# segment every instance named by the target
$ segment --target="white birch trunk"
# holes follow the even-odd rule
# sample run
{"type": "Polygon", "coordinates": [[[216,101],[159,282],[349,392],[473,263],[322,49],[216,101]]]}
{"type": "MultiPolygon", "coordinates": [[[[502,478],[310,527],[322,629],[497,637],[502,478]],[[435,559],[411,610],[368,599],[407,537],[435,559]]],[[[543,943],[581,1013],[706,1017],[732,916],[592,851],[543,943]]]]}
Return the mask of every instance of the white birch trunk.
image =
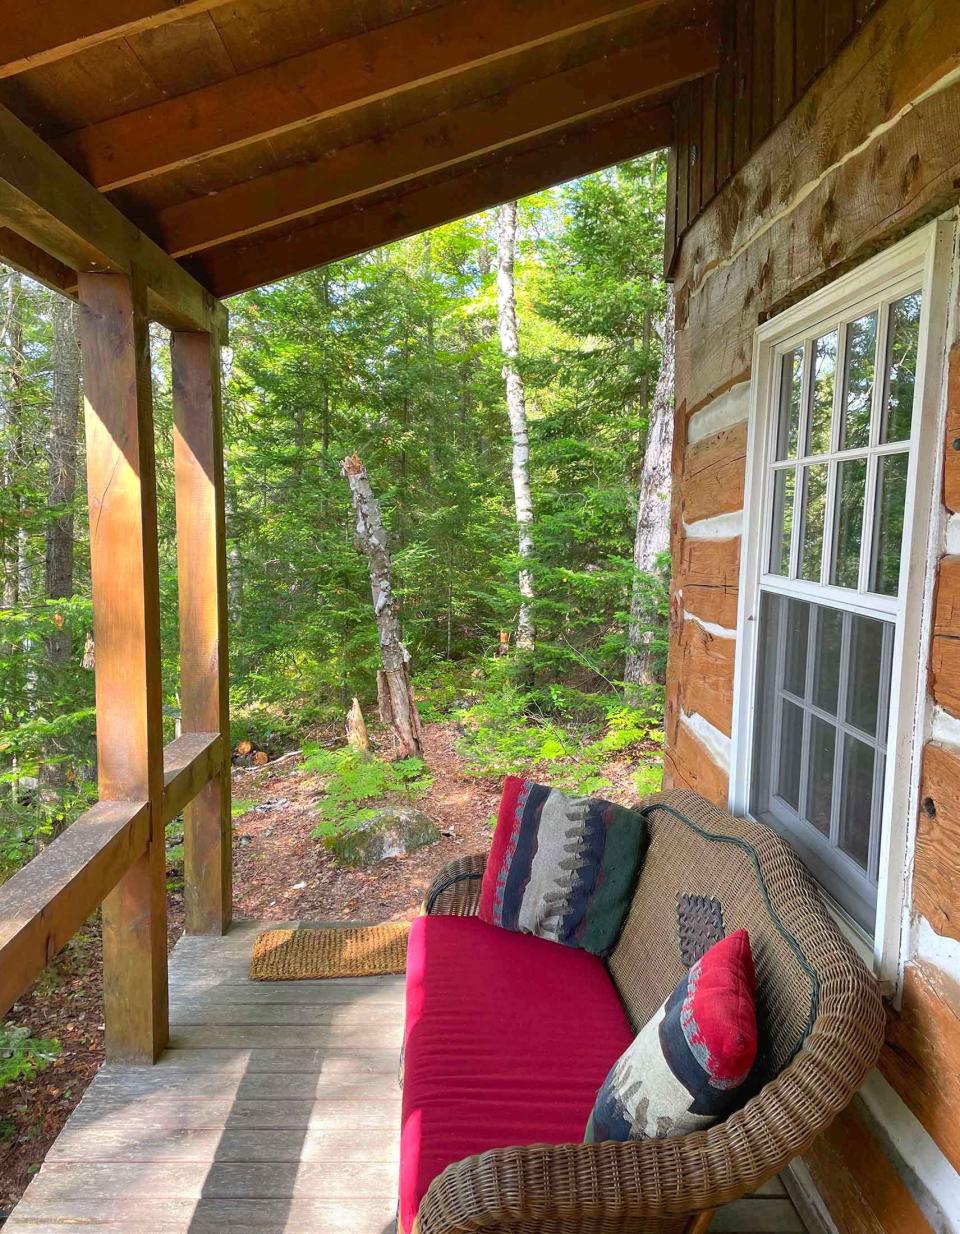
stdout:
{"type": "Polygon", "coordinates": [[[402,640],[400,623],[392,591],[391,564],[386,531],[383,526],[379,504],[373,493],[365,468],[357,454],[343,459],[341,469],[349,484],[356,517],[356,544],[367,557],[375,619],[378,630],[383,668],[378,674],[378,697],[381,719],[395,730],[403,757],[422,755],[421,726],[412,688],[409,653],[402,640]]]}
{"type": "Polygon", "coordinates": [[[500,206],[498,222],[497,275],[498,328],[501,350],[504,360],[502,371],[505,382],[507,404],[512,440],[512,475],[520,561],[519,588],[521,599],[517,622],[516,645],[520,650],[533,650],[535,637],[532,609],[534,590],[530,561],[533,551],[532,525],[533,507],[529,475],[529,445],[524,384],[518,369],[519,350],[514,273],[517,221],[516,201],[500,206]]]}
{"type": "MultiPolygon", "coordinates": [[[[638,504],[633,559],[635,569],[649,574],[655,572],[657,556],[669,549],[671,470],[674,417],[675,330],[673,290],[668,286],[666,307],[662,323],[663,349],[661,364],[650,411],[644,456],[638,488],[638,504]]],[[[636,579],[633,586],[624,680],[629,685],[652,684],[654,680],[650,645],[652,641],[651,625],[656,615],[645,611],[643,588],[636,579]]]]}

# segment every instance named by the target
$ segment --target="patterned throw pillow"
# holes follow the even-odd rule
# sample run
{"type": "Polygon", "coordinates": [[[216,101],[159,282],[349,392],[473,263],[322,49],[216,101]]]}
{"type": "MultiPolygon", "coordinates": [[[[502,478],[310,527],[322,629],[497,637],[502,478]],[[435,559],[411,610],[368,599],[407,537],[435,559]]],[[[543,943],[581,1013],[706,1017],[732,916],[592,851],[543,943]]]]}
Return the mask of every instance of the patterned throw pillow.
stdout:
{"type": "Polygon", "coordinates": [[[512,931],[531,934],[606,956],[615,944],[628,911],[648,841],[647,820],[631,810],[594,798],[568,796],[557,790],[515,777],[506,777],[496,830],[482,881],[479,914],[483,920],[512,931]]]}
{"type": "Polygon", "coordinates": [[[662,1138],[701,1130],[732,1112],[745,1096],[744,1086],[755,1061],[757,1047],[754,968],[747,931],[739,930],[713,945],[692,968],[615,1064],[600,1089],[585,1134],[586,1141],[662,1138]]]}

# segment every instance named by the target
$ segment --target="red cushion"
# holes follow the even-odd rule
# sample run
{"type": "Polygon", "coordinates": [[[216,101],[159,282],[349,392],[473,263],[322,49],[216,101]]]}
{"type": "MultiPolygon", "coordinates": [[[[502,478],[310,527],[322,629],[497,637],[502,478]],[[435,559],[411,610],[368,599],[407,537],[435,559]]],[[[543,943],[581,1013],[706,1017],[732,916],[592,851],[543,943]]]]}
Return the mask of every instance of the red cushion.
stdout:
{"type": "Polygon", "coordinates": [[[590,953],[536,937],[508,932],[474,918],[430,916],[413,921],[408,944],[400,1184],[400,1223],[403,1234],[410,1234],[419,1205],[431,1181],[450,1163],[491,1148],[540,1143],[580,1142],[598,1090],[612,1064],[633,1039],[633,1031],[603,961],[590,953]]]}

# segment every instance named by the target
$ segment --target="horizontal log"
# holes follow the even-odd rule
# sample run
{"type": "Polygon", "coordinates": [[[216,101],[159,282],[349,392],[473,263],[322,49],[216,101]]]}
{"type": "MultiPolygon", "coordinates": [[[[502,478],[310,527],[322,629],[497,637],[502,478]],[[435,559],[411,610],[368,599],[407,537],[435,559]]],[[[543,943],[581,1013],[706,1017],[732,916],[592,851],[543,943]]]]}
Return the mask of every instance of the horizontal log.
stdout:
{"type": "Polygon", "coordinates": [[[46,0],[39,12],[36,0],[7,0],[3,12],[3,41],[0,45],[0,79],[46,64],[50,64],[110,39],[129,36],[187,17],[203,13],[224,4],[227,0],[100,0],[93,4],[82,4],[75,0],[46,0]]]}
{"type": "Polygon", "coordinates": [[[138,858],[146,851],[149,835],[149,809],[147,803],[126,801],[101,802],[85,813],[29,863],[0,887],[0,1015],[20,997],[138,858]]]}
{"type": "Polygon", "coordinates": [[[681,518],[686,523],[743,509],[747,434],[747,426],[744,422],[714,434],[688,447],[683,458],[683,471],[679,481],[681,518]]]}
{"type": "Polygon", "coordinates": [[[934,623],[930,665],[930,688],[935,702],[960,717],[960,557],[945,557],[939,562],[934,623]]]}
{"type": "Polygon", "coordinates": [[[688,713],[698,713],[724,734],[730,737],[732,731],[733,683],[736,643],[734,639],[714,636],[694,620],[685,620],[682,627],[673,671],[679,674],[680,684],[679,700],[683,710],[688,713]]]}
{"type": "Polygon", "coordinates": [[[921,804],[916,839],[913,882],[914,906],[939,934],[960,940],[960,755],[935,743],[927,743],[923,753],[920,795],[921,804]]]}
{"type": "Polygon", "coordinates": [[[167,251],[177,257],[275,226],[479,157],[672,88],[716,66],[717,48],[713,31],[703,25],[651,41],[646,34],[648,23],[634,19],[625,27],[615,52],[463,105],[342,149],[330,150],[314,161],[296,164],[169,207],[157,215],[154,233],[167,251]]]}
{"type": "Polygon", "coordinates": [[[116,189],[213,155],[334,115],[507,56],[517,56],[524,49],[585,31],[630,11],[653,7],[652,0],[523,0],[450,0],[404,19],[140,109],[81,128],[55,141],[55,148],[99,189],[116,189]]]}
{"type": "Polygon", "coordinates": [[[398,240],[453,220],[664,146],[672,139],[672,113],[668,107],[650,110],[630,109],[607,120],[568,131],[560,141],[554,135],[518,146],[509,160],[495,158],[396,196],[342,212],[332,211],[330,218],[277,235],[269,233],[249,241],[210,249],[185,262],[203,283],[224,297],[398,240]]]}
{"type": "Polygon", "coordinates": [[[675,552],[674,591],[679,593],[679,603],[684,611],[727,629],[736,629],[737,620],[740,552],[740,539],[709,540],[681,537],[675,552]]]}
{"type": "Polygon", "coordinates": [[[854,1103],[839,1113],[833,1123],[818,1136],[803,1158],[837,1228],[849,1234],[935,1234],[912,1195],[854,1103]]]}
{"type": "Polygon", "coordinates": [[[226,331],[226,310],[205,289],[6,108],[0,107],[0,226],[9,228],[62,264],[80,272],[99,271],[130,274],[137,269],[148,288],[148,304],[153,317],[173,327],[226,331]]]}
{"type": "Polygon", "coordinates": [[[219,732],[186,733],[164,747],[164,783],[161,813],[164,823],[168,822],[179,814],[184,808],[219,772],[222,765],[223,747],[219,732]]]}
{"type": "Polygon", "coordinates": [[[896,5],[882,4],[767,141],[686,233],[676,268],[679,333],[677,351],[677,395],[696,407],[750,365],[754,330],[761,320],[816,285],[848,269],[917,224],[956,203],[960,164],[960,84],[951,73],[960,57],[960,34],[953,0],[904,0],[896,5]]]}
{"type": "Polygon", "coordinates": [[[960,1120],[956,1117],[960,1104],[960,986],[930,964],[912,963],[905,968],[901,1011],[889,1016],[886,1043],[880,1059],[880,1069],[956,1169],[960,1171],[960,1120]]]}
{"type": "Polygon", "coordinates": [[[675,741],[665,754],[664,787],[686,787],[694,790],[725,809],[728,800],[729,784],[728,773],[714,762],[709,753],[685,724],[680,723],[677,728],[675,741]]]}

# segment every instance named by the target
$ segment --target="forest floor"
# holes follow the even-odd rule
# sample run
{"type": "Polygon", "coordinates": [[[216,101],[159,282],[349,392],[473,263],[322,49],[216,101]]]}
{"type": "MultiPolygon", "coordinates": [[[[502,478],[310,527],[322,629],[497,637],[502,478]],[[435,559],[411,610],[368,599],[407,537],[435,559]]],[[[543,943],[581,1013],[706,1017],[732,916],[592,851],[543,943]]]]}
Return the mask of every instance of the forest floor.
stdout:
{"type": "MultiPolygon", "coordinates": [[[[303,770],[298,758],[234,769],[234,914],[237,919],[273,920],[322,919],[398,920],[414,917],[435,874],[452,858],[488,848],[500,792],[499,782],[467,776],[456,748],[457,728],[450,722],[424,726],[425,759],[434,781],[416,803],[441,829],[441,840],[405,857],[387,859],[362,870],[340,868],[311,834],[317,822],[316,803],[323,796],[322,779],[303,770]]],[[[58,1040],[61,1051],[42,1072],[0,1088],[0,1224],[18,1199],[103,1060],[102,961],[98,920],[92,918],[30,991],[11,1009],[6,1022],[28,1027],[33,1038],[58,1040]]],[[[183,931],[182,870],[176,849],[171,849],[167,934],[171,948],[183,931]]],[[[629,805],[636,800],[629,758],[622,753],[603,768],[613,787],[603,795],[629,805]]],[[[390,756],[389,740],[378,752],[390,756]]]]}

